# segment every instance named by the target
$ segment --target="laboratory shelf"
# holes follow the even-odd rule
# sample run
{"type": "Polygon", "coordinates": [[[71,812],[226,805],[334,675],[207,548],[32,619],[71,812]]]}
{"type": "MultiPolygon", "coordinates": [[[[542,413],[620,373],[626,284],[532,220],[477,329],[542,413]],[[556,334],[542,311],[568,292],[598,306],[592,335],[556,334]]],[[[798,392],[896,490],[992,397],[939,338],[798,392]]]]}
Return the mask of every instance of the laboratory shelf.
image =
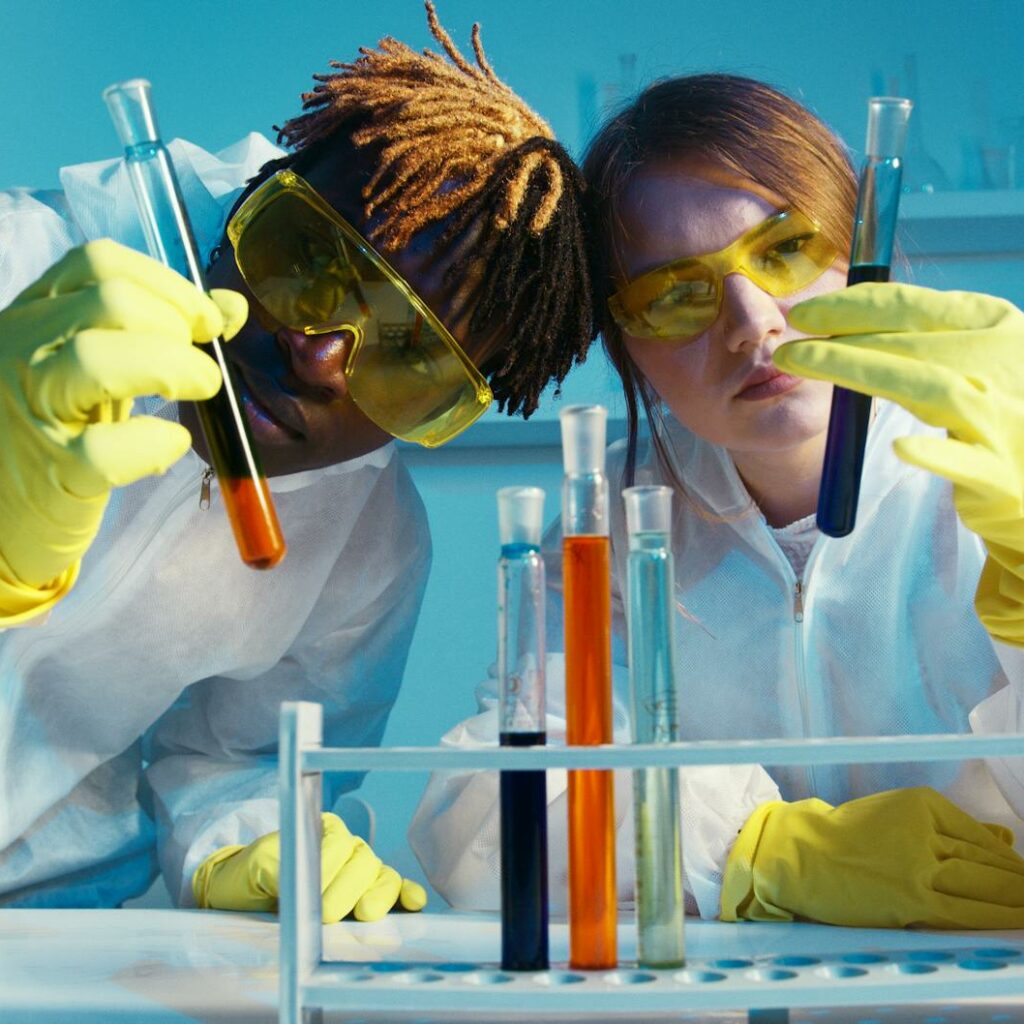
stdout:
{"type": "Polygon", "coordinates": [[[749,1021],[782,1022],[791,1008],[872,1006],[1005,997],[1024,999],[1024,932],[985,934],[833,929],[815,925],[761,925],[700,922],[688,926],[686,967],[661,970],[639,968],[626,959],[614,970],[576,971],[557,961],[565,942],[552,942],[553,968],[544,972],[510,973],[496,966],[497,949],[482,945],[480,962],[438,960],[436,955],[369,962],[325,960],[319,882],[321,775],[325,771],[378,770],[414,771],[455,770],[602,769],[740,763],[779,765],[932,761],[1024,755],[1024,734],[832,738],[817,740],[745,740],[622,746],[510,748],[323,748],[321,706],[304,702],[282,705],[280,744],[281,845],[280,942],[280,1024],[299,1024],[323,1009],[342,1009],[362,1015],[436,1013],[447,1015],[636,1020],[639,1016],[725,1010],[747,1012],[749,1021]]]}

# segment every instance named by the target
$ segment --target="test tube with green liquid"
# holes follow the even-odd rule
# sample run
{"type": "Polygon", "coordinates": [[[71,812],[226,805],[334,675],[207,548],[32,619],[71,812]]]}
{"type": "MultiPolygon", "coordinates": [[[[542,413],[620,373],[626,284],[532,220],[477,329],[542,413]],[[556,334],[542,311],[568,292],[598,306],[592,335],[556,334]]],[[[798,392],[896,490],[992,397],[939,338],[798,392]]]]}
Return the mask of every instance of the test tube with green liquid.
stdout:
{"type": "MultiPolygon", "coordinates": [[[[627,617],[632,736],[635,743],[668,743],[678,740],[678,718],[674,639],[674,563],[671,545],[672,489],[662,486],[635,486],[624,490],[629,548],[627,570],[627,617]]],[[[685,960],[682,834],[677,768],[639,768],[633,772],[638,944],[638,963],[647,968],[681,967],[685,960]]]]}

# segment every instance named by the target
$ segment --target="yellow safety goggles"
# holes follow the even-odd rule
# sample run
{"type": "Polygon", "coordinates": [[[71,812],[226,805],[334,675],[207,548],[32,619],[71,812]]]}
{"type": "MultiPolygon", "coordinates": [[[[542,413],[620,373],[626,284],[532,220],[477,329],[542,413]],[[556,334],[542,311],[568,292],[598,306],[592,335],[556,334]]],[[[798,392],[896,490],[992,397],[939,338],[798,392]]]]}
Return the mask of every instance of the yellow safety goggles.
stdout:
{"type": "Polygon", "coordinates": [[[483,414],[493,399],[488,384],[445,326],[385,259],[305,181],[291,170],[279,171],[252,192],[233,215],[226,229],[242,276],[260,306],[278,323],[310,335],[345,331],[353,335],[344,368],[349,393],[360,410],[379,427],[393,436],[429,447],[441,445],[464,430],[483,414]]]}
{"type": "Polygon", "coordinates": [[[627,284],[608,300],[609,312],[622,330],[635,337],[670,339],[678,341],[692,340],[713,324],[721,309],[724,279],[728,274],[741,273],[773,297],[789,295],[809,285],[834,263],[839,250],[824,237],[818,224],[795,209],[787,208],[764,220],[723,249],[710,254],[681,258],[645,273],[627,284]]]}

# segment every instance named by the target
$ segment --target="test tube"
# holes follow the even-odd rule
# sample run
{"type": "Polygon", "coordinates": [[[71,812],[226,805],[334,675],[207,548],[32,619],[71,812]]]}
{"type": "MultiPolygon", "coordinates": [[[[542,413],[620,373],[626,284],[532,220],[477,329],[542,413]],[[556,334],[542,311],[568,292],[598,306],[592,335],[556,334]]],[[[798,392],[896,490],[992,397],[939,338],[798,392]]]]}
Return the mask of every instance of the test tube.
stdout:
{"type": "MultiPolygon", "coordinates": [[[[670,743],[678,739],[674,638],[674,561],[671,546],[672,489],[662,486],[637,486],[624,489],[629,548],[627,575],[628,652],[631,701],[632,740],[636,743],[670,743]]],[[[682,837],[677,768],[640,768],[633,772],[638,944],[639,966],[662,968],[682,966],[685,960],[682,837]]]]}
{"type": "MultiPolygon", "coordinates": [[[[610,565],[608,486],[604,471],[607,409],[596,405],[567,406],[560,414],[564,469],[562,502],[567,742],[574,746],[612,743],[610,565]]],[[[571,770],[568,777],[570,967],[581,969],[609,968],[617,965],[617,924],[613,774],[607,770],[571,770]]]]}
{"type": "MultiPolygon", "coordinates": [[[[901,188],[902,159],[912,102],[906,98],[873,97],[869,100],[866,154],[861,170],[847,284],[888,281],[901,188]]],[[[836,386],[833,395],[817,512],[817,525],[823,534],[833,537],[847,536],[854,529],[867,434],[872,404],[872,397],[836,386]]]]}
{"type": "MultiPolygon", "coordinates": [[[[506,487],[497,492],[501,552],[498,564],[498,657],[500,745],[518,747],[546,744],[544,596],[545,573],[540,551],[544,491],[535,487],[506,487]]],[[[549,967],[546,773],[542,770],[500,772],[502,932],[502,968],[506,970],[543,970],[549,967]]]]}
{"type": "MultiPolygon", "coordinates": [[[[150,96],[150,83],[141,78],[110,85],[102,94],[124,148],[125,159],[150,255],[206,291],[205,279],[192,229],[169,154],[162,142],[150,96]]],[[[271,495],[261,468],[238,395],[232,371],[223,353],[220,337],[203,348],[218,364],[224,384],[213,398],[195,405],[241,558],[250,567],[262,569],[274,567],[284,556],[286,549],[271,495]]]]}

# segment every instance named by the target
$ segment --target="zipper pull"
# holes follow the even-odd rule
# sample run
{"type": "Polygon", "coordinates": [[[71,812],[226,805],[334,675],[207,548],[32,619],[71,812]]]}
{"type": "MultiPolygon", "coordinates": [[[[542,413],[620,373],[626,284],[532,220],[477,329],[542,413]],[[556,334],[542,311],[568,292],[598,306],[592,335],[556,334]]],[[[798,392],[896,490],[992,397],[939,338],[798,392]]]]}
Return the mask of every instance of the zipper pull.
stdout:
{"type": "Polygon", "coordinates": [[[209,509],[211,502],[211,481],[214,475],[214,471],[212,467],[207,467],[204,472],[201,481],[201,485],[199,505],[200,509],[205,510],[209,509]]]}
{"type": "Polygon", "coordinates": [[[796,583],[794,598],[794,620],[799,623],[803,621],[803,582],[799,579],[796,583]]]}

